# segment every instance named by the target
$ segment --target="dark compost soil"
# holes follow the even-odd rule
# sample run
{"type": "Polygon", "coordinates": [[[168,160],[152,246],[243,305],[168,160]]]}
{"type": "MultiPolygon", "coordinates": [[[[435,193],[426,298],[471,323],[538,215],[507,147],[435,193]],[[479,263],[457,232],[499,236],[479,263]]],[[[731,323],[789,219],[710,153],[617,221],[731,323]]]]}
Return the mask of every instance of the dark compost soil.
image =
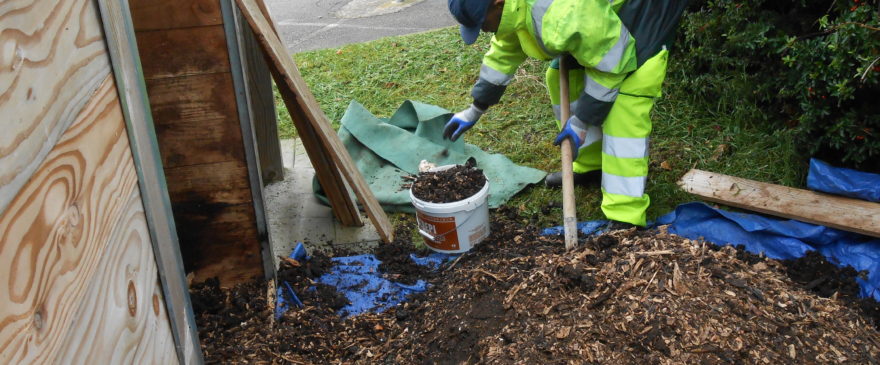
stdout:
{"type": "MultiPolygon", "coordinates": [[[[439,272],[429,274],[411,270],[405,264],[388,266],[401,277],[426,276],[433,288],[382,314],[366,314],[343,320],[330,307],[332,295],[304,295],[305,309],[290,311],[273,323],[264,285],[257,282],[223,290],[212,281],[194,288],[192,296],[207,362],[238,363],[361,363],[365,364],[546,363],[744,363],[860,363],[876,363],[880,350],[880,337],[868,312],[857,311],[843,293],[852,287],[840,270],[814,257],[805,263],[785,263],[752,255],[732,247],[719,247],[657,231],[620,230],[590,239],[573,251],[565,252],[560,237],[542,237],[512,210],[504,207],[493,215],[492,236],[439,272]],[[830,296],[823,296],[790,269],[802,273],[824,270],[825,282],[842,281],[830,296]]],[[[408,256],[407,241],[399,240],[382,254],[392,261],[408,256]]],[[[291,277],[307,285],[309,272],[291,277]]]]}
{"type": "Polygon", "coordinates": [[[486,183],[486,179],[481,169],[474,167],[472,163],[462,165],[457,165],[446,170],[435,172],[421,172],[412,184],[412,191],[415,197],[421,200],[434,203],[444,203],[460,201],[472,196],[481,190],[486,183]]]}

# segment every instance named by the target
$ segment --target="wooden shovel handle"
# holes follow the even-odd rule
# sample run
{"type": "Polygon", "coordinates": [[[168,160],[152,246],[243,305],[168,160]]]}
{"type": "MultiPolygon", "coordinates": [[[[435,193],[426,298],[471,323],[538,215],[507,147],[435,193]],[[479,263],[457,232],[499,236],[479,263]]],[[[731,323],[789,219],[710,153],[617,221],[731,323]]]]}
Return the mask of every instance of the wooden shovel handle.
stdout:
{"type": "MultiPolygon", "coordinates": [[[[577,244],[577,223],[572,164],[573,160],[572,151],[572,143],[570,139],[564,139],[561,144],[561,161],[563,205],[563,222],[566,251],[574,248],[577,244]]],[[[560,118],[563,125],[568,119],[570,115],[569,87],[568,68],[565,55],[561,55],[559,64],[560,86],[560,118]]]]}

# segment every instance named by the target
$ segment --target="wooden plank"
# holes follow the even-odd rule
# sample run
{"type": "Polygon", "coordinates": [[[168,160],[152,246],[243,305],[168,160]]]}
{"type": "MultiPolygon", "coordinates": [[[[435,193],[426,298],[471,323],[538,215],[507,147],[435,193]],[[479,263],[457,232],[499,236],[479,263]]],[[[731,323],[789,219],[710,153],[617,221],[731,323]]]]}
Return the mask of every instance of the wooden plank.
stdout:
{"type": "Polygon", "coordinates": [[[218,25],[223,23],[219,2],[215,0],[182,0],[168,1],[146,0],[129,0],[134,29],[138,31],[194,27],[210,25],[218,25]]]}
{"type": "Polygon", "coordinates": [[[147,81],[147,87],[164,167],[168,168],[228,161],[244,161],[244,149],[241,139],[241,130],[236,123],[229,122],[237,119],[237,109],[230,73],[222,73],[153,80],[147,81]]]}
{"type": "MultiPolygon", "coordinates": [[[[80,319],[76,316],[83,306],[92,305],[88,293],[108,248],[120,243],[114,234],[125,221],[126,213],[131,209],[130,198],[137,190],[138,182],[118,98],[112,78],[108,77],[93,98],[47,156],[43,163],[0,217],[0,277],[7,279],[0,281],[0,363],[50,363],[57,359],[80,319]]],[[[106,329],[127,330],[126,323],[108,323],[106,329]]],[[[83,349],[94,352],[115,352],[115,347],[83,349]]],[[[153,328],[157,336],[171,336],[170,332],[161,332],[162,328],[153,328]]],[[[132,351],[131,346],[118,351],[132,351]]]]}
{"type": "Polygon", "coordinates": [[[171,77],[176,77],[229,71],[229,57],[223,25],[217,25],[187,28],[150,31],[141,31],[136,33],[137,43],[142,60],[144,78],[148,80],[171,77]]]}
{"type": "Polygon", "coordinates": [[[57,1],[53,0],[24,0],[0,3],[0,100],[0,113],[4,130],[0,135],[0,213],[4,212],[9,203],[30,178],[109,73],[110,69],[102,36],[98,12],[92,1],[86,0],[57,1]]]}
{"type": "Polygon", "coordinates": [[[127,207],[111,232],[109,241],[114,243],[107,246],[102,254],[96,271],[77,312],[72,316],[75,320],[54,363],[103,364],[177,364],[178,360],[163,297],[145,215],[138,190],[132,189],[125,205],[127,207]]]}
{"type": "Polygon", "coordinates": [[[247,66],[241,53],[241,38],[242,18],[232,0],[221,0],[221,11],[223,15],[231,67],[230,66],[239,112],[239,124],[242,132],[246,161],[249,168],[249,179],[252,193],[254,217],[257,229],[257,235],[263,259],[264,279],[269,280],[274,279],[276,275],[275,259],[270,242],[267,216],[264,204],[262,177],[259,162],[259,155],[256,143],[256,135],[253,129],[253,113],[249,99],[250,95],[246,78],[247,66]]]}
{"type": "Polygon", "coordinates": [[[240,37],[241,41],[241,52],[247,73],[245,79],[248,84],[249,99],[252,119],[255,135],[263,184],[266,185],[272,182],[284,180],[283,164],[276,115],[272,85],[272,78],[265,59],[251,28],[239,13],[239,20],[242,24],[240,37]]]}
{"type": "Polygon", "coordinates": [[[274,70],[282,72],[276,74],[283,82],[278,84],[279,88],[287,88],[292,92],[287,96],[296,96],[296,103],[291,103],[287,108],[300,109],[308,116],[307,121],[314,129],[322,144],[326,147],[330,157],[336,164],[347,181],[351,186],[377,230],[383,242],[391,242],[393,238],[393,231],[387,217],[366,183],[318,104],[299,73],[295,64],[278,37],[254,0],[237,0],[238,4],[268,55],[274,70]]]}
{"type": "Polygon", "coordinates": [[[772,215],[830,227],[880,238],[880,204],[861,200],[835,196],[777,185],[694,169],[692,169],[679,180],[679,185],[686,191],[710,201],[772,215]]]}
{"type": "MultiPolygon", "coordinates": [[[[299,108],[289,109],[295,128],[299,131],[300,139],[315,170],[316,176],[329,201],[335,217],[344,225],[353,226],[362,224],[356,204],[349,194],[342,176],[341,172],[330,158],[329,153],[321,143],[313,127],[305,121],[309,118],[299,108]]],[[[279,90],[286,104],[291,105],[296,98],[288,89],[282,88],[279,90]]]]}
{"type": "Polygon", "coordinates": [[[174,221],[170,213],[171,209],[146,90],[141,69],[128,0],[98,0],[106,43],[110,55],[132,153],[137,164],[136,169],[152,246],[163,291],[178,361],[187,364],[202,364],[203,360],[178,243],[174,221]]]}

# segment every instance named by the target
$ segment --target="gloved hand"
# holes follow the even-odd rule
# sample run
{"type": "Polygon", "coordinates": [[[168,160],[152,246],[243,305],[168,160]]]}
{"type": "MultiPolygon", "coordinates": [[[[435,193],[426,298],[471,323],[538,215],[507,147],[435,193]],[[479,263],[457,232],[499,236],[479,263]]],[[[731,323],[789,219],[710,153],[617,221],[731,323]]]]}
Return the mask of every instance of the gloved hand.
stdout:
{"type": "Polygon", "coordinates": [[[481,109],[472,104],[469,108],[455,114],[445,126],[443,134],[444,138],[456,141],[464,132],[473,127],[486,110],[481,109]]]}
{"type": "Polygon", "coordinates": [[[553,144],[559,146],[565,138],[571,139],[572,157],[573,160],[577,158],[578,151],[586,136],[587,130],[587,125],[575,116],[571,116],[566,122],[564,126],[557,136],[553,144]]]}

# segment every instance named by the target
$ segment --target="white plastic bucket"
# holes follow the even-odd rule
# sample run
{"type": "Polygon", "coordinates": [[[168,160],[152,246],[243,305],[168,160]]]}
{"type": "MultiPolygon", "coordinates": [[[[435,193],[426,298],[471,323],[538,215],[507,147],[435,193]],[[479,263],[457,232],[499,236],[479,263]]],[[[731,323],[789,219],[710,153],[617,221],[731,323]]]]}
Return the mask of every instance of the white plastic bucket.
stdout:
{"type": "MultiPolygon", "coordinates": [[[[445,203],[434,203],[423,201],[415,197],[410,188],[410,198],[416,210],[416,216],[420,234],[424,237],[425,244],[435,251],[445,253],[461,253],[469,250],[488,236],[490,232],[488,213],[488,197],[489,183],[487,179],[482,189],[472,196],[461,201],[445,203]]],[[[434,172],[446,170],[457,165],[447,165],[434,168],[428,171],[434,172]]]]}

